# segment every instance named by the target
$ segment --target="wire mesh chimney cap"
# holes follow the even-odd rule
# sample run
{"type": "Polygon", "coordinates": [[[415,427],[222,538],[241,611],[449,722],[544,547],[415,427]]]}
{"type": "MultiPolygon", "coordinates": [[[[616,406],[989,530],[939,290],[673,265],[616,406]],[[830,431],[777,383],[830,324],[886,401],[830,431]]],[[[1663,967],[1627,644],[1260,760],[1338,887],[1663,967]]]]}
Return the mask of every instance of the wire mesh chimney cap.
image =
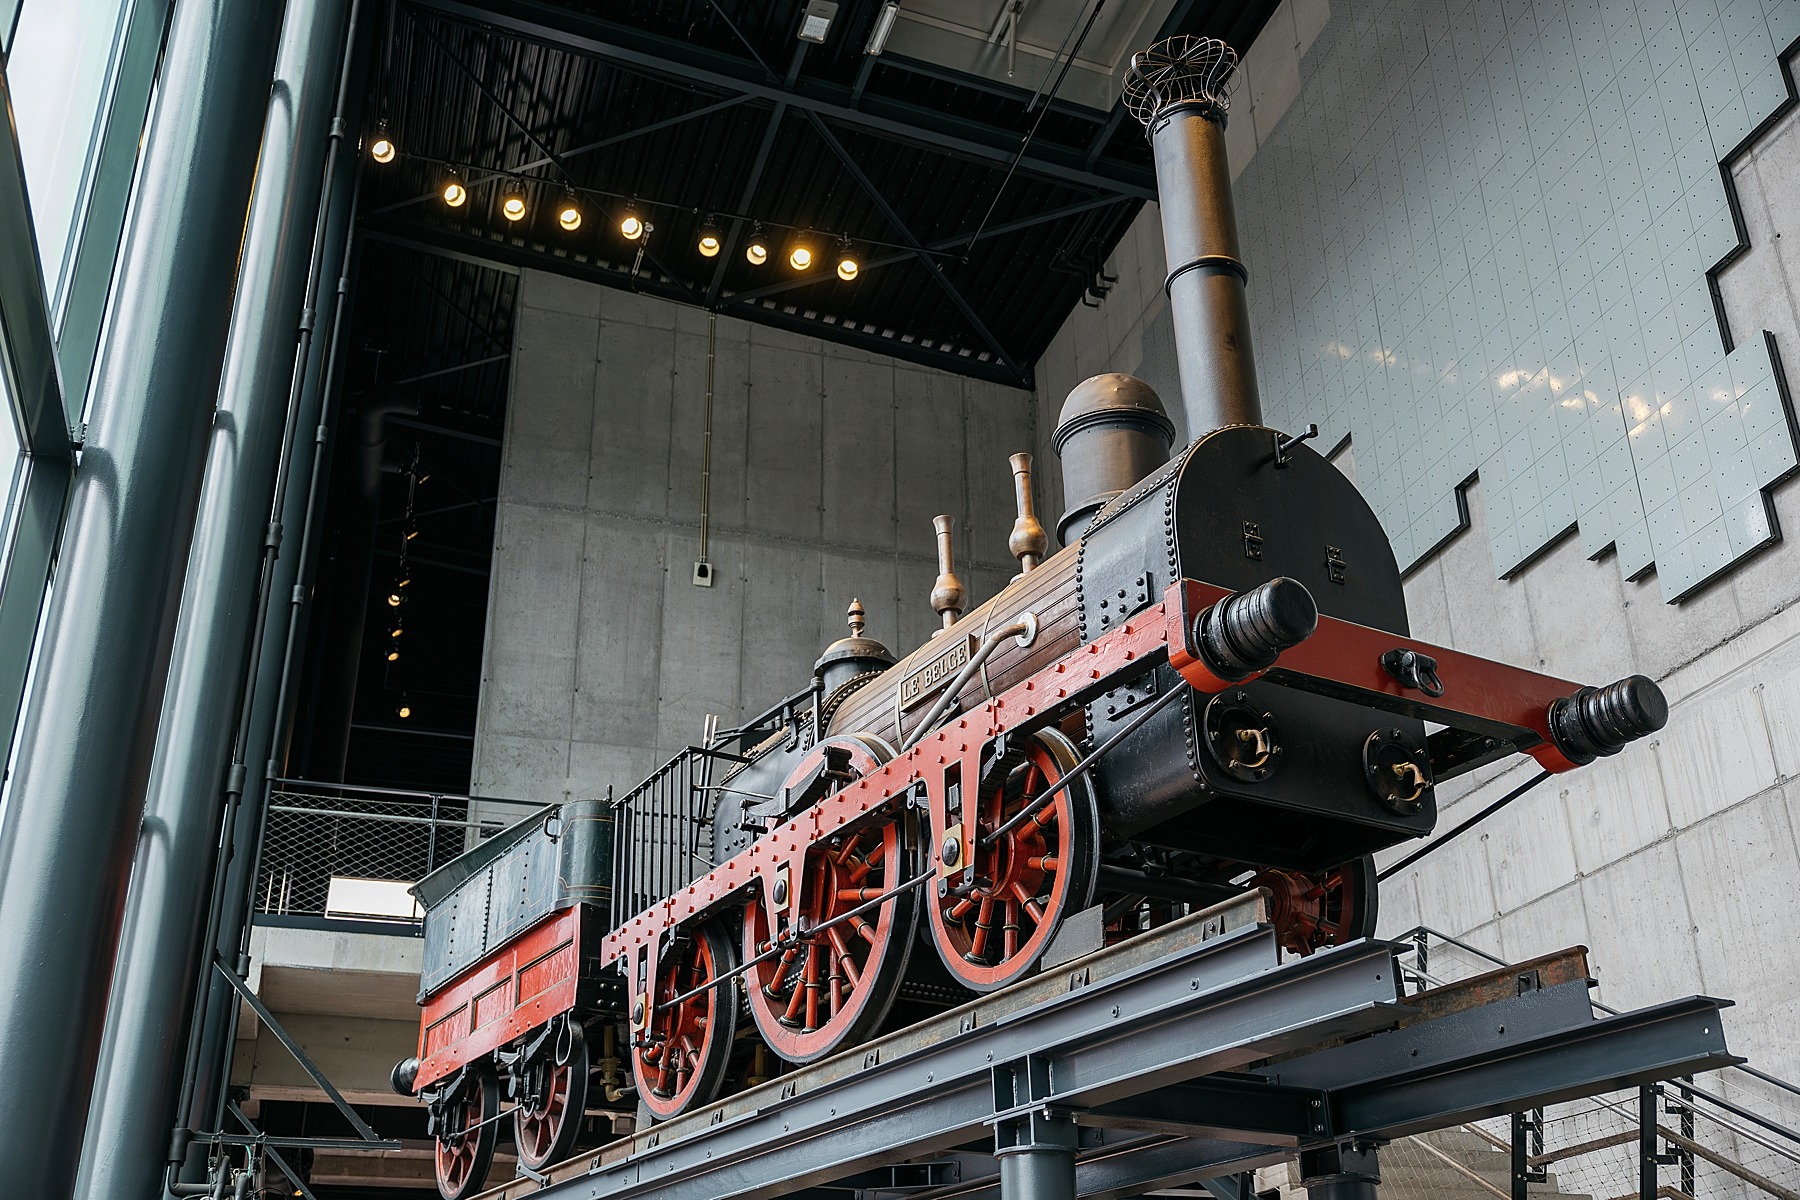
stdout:
{"type": "Polygon", "coordinates": [[[1223,124],[1229,109],[1228,85],[1239,61],[1236,51],[1219,39],[1180,35],[1163,40],[1133,56],[1123,88],[1123,99],[1130,112],[1147,128],[1166,110],[1177,105],[1197,105],[1205,117],[1223,124]]]}

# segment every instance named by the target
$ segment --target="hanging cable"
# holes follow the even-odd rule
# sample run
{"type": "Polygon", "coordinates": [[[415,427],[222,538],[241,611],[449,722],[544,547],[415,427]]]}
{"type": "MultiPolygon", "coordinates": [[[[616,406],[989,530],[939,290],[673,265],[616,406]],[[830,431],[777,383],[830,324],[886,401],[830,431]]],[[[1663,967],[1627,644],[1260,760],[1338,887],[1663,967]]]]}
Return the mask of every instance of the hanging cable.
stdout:
{"type": "Polygon", "coordinates": [[[1378,873],[1377,882],[1382,881],[1404,868],[1414,863],[1453,840],[1472,827],[1507,805],[1550,777],[1551,772],[1546,770],[1504,795],[1445,834],[1378,873]]]}

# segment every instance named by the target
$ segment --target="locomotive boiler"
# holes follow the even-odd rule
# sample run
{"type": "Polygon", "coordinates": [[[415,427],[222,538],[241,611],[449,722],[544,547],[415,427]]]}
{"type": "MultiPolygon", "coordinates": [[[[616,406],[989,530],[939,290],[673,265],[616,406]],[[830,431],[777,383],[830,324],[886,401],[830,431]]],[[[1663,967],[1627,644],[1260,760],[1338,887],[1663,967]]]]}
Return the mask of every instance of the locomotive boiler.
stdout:
{"type": "Polygon", "coordinates": [[[442,1191],[455,1200],[481,1186],[506,1096],[522,1163],[533,1171],[572,1151],[586,1119],[608,1106],[663,1120],[909,1021],[1251,889],[1265,889],[1283,948],[1301,956],[1375,932],[1375,852],[1432,831],[1438,783],[1508,754],[1527,753],[1550,772],[1574,769],[1662,726],[1667,706],[1643,676],[1589,688],[1410,639],[1400,572],[1377,518],[1352,485],[1307,440],[1262,426],[1223,140],[1233,53],[1220,42],[1180,37],[1136,56],[1125,96],[1155,145],[1184,414],[1195,439],[1171,458],[1175,427],[1152,388],[1126,375],[1097,375],[1070,393],[1054,435],[1068,504],[1051,539],[1032,509],[1029,456],[1013,456],[1019,512],[1009,543],[1021,570],[998,594],[971,608],[954,570],[951,520],[937,519],[940,572],[931,597],[943,628],[902,658],[865,634],[860,606],[803,687],[742,728],[709,735],[620,799],[552,807],[419,886],[429,914],[420,1055],[396,1069],[396,1088],[430,1103],[442,1191]]]}

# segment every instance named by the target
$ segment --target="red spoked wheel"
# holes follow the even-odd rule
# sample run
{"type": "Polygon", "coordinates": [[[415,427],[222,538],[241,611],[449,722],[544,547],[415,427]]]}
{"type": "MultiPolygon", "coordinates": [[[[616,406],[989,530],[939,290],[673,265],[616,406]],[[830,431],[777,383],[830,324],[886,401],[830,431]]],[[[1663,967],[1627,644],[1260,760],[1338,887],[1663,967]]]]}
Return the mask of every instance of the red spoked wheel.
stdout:
{"type": "Polygon", "coordinates": [[[1377,916],[1377,885],[1374,858],[1365,856],[1321,873],[1308,873],[1266,867],[1251,879],[1248,886],[1268,888],[1271,895],[1271,920],[1283,948],[1305,957],[1322,948],[1374,936],[1377,916]]]}
{"type": "MultiPolygon", "coordinates": [[[[1008,820],[1035,803],[1079,760],[1075,746],[1059,733],[1043,730],[988,771],[972,800],[977,805],[976,844],[972,849],[973,881],[962,871],[950,876],[946,889],[926,904],[933,942],[954,979],[981,993],[1003,987],[1031,973],[1064,917],[1087,906],[1092,900],[1098,868],[1099,831],[1097,809],[1089,778],[1078,779],[1035,808],[1031,816],[1009,832],[993,836],[1008,820]]],[[[946,831],[936,831],[933,838],[941,845],[946,831]]]]}
{"type": "Polygon", "coordinates": [[[589,1077],[589,1050],[579,1022],[565,1018],[534,1054],[515,1067],[514,1141],[520,1162],[531,1171],[540,1171],[572,1154],[584,1123],[589,1077]]]}
{"type": "MultiPolygon", "coordinates": [[[[809,847],[792,909],[771,904],[766,896],[753,900],[746,909],[744,931],[745,956],[775,955],[749,970],[746,988],[749,1009],[763,1038],[778,1055],[792,1062],[812,1062],[875,1031],[898,996],[916,925],[916,890],[894,891],[911,877],[910,823],[903,812],[809,847]]],[[[827,765],[835,772],[826,795],[875,769],[890,755],[876,739],[855,737],[822,742],[794,771],[787,786],[798,788],[827,765]]]]}
{"type": "Polygon", "coordinates": [[[735,989],[729,982],[707,987],[733,968],[734,954],[731,940],[715,919],[690,929],[680,931],[666,942],[655,966],[648,1013],[636,1022],[632,1059],[640,1100],[653,1117],[664,1121],[715,1099],[725,1078],[736,1030],[737,1008],[735,989]]]}
{"type": "Polygon", "coordinates": [[[438,1189],[445,1200],[461,1200],[481,1190],[492,1166],[497,1140],[500,1087],[491,1063],[485,1061],[469,1065],[461,1080],[431,1104],[431,1127],[435,1141],[435,1166],[438,1189]]]}

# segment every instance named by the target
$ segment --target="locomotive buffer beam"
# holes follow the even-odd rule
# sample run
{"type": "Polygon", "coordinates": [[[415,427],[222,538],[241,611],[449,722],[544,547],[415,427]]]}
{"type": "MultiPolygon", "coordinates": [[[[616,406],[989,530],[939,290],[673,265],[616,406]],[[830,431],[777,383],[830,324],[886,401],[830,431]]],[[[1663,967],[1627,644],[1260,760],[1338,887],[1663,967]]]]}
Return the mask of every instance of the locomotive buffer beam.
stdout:
{"type": "Polygon", "coordinates": [[[553,1168],[545,1185],[522,1179],[492,1193],[493,1200],[759,1199],[796,1194],[843,1200],[881,1167],[955,1154],[958,1179],[911,1193],[916,1197],[1116,1197],[1280,1162],[1294,1155],[1374,1160],[1365,1150],[1393,1137],[1736,1062],[1726,1049],[1717,999],[1692,998],[1597,1021],[1588,1002],[1585,958],[1573,953],[1400,1001],[1391,945],[1367,941],[1283,963],[1260,891],[1064,966],[553,1168]]]}

